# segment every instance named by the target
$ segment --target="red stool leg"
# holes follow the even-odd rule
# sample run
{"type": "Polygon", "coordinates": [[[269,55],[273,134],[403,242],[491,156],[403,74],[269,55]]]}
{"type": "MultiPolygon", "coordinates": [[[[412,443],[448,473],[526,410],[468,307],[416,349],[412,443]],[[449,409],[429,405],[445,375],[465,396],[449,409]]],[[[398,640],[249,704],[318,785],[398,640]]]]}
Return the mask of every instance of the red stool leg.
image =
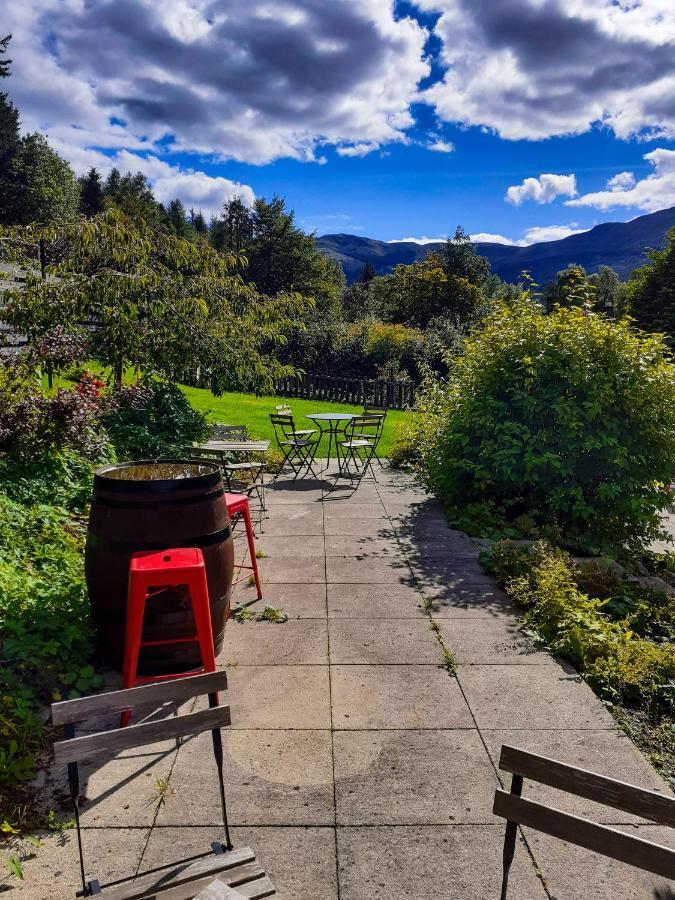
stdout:
{"type": "MultiPolygon", "coordinates": [[[[137,672],[141,641],[146,597],[146,587],[145,580],[136,573],[130,571],[125,628],[125,645],[123,667],[123,688],[135,687],[137,681],[137,672]]],[[[120,727],[126,727],[130,719],[130,712],[126,711],[121,714],[120,727]]]]}
{"type": "Polygon", "coordinates": [[[209,602],[208,588],[204,568],[191,574],[189,586],[197,636],[200,648],[203,669],[207,672],[215,671],[216,666],[214,648],[209,602]]]}
{"type": "Polygon", "coordinates": [[[262,599],[262,590],[258,571],[254,535],[250,511],[250,507],[247,501],[243,509],[243,513],[245,521],[251,565],[257,590],[257,600],[262,599]]]}

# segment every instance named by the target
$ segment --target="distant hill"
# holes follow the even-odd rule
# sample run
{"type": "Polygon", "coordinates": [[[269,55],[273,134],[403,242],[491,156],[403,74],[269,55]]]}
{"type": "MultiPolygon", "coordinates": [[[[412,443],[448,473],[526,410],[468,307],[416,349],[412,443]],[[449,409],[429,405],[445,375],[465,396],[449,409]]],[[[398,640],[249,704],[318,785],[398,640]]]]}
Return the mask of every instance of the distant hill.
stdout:
{"type": "MultiPolygon", "coordinates": [[[[533,244],[526,247],[478,242],[474,245],[478,252],[489,259],[493,271],[506,281],[515,282],[523,269],[529,270],[535,281],[541,285],[556,278],[556,273],[572,263],[580,264],[589,272],[596,271],[601,264],[610,265],[624,280],[638,266],[646,262],[645,249],[664,246],[667,230],[675,225],[675,207],[639,217],[627,223],[615,222],[601,224],[584,233],[567,237],[560,240],[533,244]]],[[[424,258],[428,250],[435,249],[442,245],[435,243],[422,245],[409,242],[390,243],[348,234],[331,234],[317,238],[317,245],[324,252],[341,263],[350,283],[357,279],[365,262],[370,261],[377,274],[387,274],[399,263],[411,263],[424,258]]]]}

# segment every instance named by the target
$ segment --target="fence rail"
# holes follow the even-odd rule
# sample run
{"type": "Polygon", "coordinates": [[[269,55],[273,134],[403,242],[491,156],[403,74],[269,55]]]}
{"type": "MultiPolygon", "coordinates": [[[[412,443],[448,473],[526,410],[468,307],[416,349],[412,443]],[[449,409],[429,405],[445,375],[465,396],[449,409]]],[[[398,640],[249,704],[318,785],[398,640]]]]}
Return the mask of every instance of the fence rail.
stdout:
{"type": "Polygon", "coordinates": [[[415,401],[415,385],[411,382],[332,377],[312,374],[306,374],[287,377],[277,380],[275,387],[276,393],[282,396],[357,404],[361,405],[365,403],[396,409],[413,408],[415,401]]]}

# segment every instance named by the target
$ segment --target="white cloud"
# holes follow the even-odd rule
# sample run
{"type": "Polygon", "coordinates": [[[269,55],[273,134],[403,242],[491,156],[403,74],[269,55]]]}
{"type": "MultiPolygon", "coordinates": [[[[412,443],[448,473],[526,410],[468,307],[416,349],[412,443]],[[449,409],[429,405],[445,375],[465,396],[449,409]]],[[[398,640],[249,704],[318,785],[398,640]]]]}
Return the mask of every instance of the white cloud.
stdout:
{"type": "Polygon", "coordinates": [[[259,3],[242,0],[126,0],[32,0],[3,7],[3,32],[13,32],[11,95],[21,110],[25,129],[40,129],[72,151],[118,149],[164,154],[166,150],[261,164],[283,157],[322,162],[321,146],[341,145],[344,155],[406,139],[406,131],[414,123],[409,109],[430,66],[423,53],[427,31],[413,18],[396,16],[389,0],[343,0],[338,5],[311,0],[259,3]]]}
{"type": "Polygon", "coordinates": [[[379,145],[376,143],[361,143],[353,145],[336,147],[336,153],[341,156],[346,157],[363,157],[377,149],[379,145]]]}
{"type": "Polygon", "coordinates": [[[531,177],[525,178],[520,185],[509,186],[504,199],[519,207],[524,201],[533,200],[540,204],[553,202],[559,196],[573,197],[577,194],[576,183],[576,178],[574,174],[565,175],[557,174],[542,174],[537,178],[531,177]]]}
{"type": "Polygon", "coordinates": [[[386,241],[386,243],[413,243],[420,244],[441,243],[446,241],[448,237],[446,234],[438,237],[430,237],[424,236],[419,238],[409,237],[386,241]]]}
{"type": "Polygon", "coordinates": [[[633,172],[625,171],[617,174],[608,180],[607,185],[607,189],[611,191],[632,189],[637,181],[633,172]]]}
{"type": "Polygon", "coordinates": [[[444,153],[450,153],[454,152],[455,148],[452,142],[437,139],[426,145],[429,150],[444,153]]]}
{"type": "Polygon", "coordinates": [[[584,133],[595,125],[611,129],[620,139],[645,135],[670,139],[675,137],[675,68],[672,63],[675,28],[672,0],[460,0],[415,0],[422,10],[440,14],[434,30],[441,43],[440,63],[445,67],[444,79],[431,85],[422,95],[442,120],[487,128],[507,139],[543,139],[551,136],[584,133]]]}
{"type": "Polygon", "coordinates": [[[538,226],[531,227],[526,230],[521,240],[517,242],[520,246],[527,246],[536,243],[561,240],[572,235],[583,233],[590,229],[577,228],[575,223],[571,225],[560,225],[538,226]]]}
{"type": "Polygon", "coordinates": [[[512,245],[515,243],[512,239],[500,234],[482,232],[470,235],[471,241],[475,243],[483,242],[486,243],[494,243],[508,245],[512,245]]]}
{"type": "Polygon", "coordinates": [[[567,206],[591,207],[604,210],[614,207],[632,207],[649,212],[675,206],[675,150],[659,148],[644,155],[644,159],[654,167],[653,173],[637,181],[633,177],[633,183],[623,177],[631,173],[620,173],[608,182],[608,189],[585,194],[573,200],[566,201],[567,206]],[[623,179],[624,185],[614,180],[618,178],[623,179]]]}

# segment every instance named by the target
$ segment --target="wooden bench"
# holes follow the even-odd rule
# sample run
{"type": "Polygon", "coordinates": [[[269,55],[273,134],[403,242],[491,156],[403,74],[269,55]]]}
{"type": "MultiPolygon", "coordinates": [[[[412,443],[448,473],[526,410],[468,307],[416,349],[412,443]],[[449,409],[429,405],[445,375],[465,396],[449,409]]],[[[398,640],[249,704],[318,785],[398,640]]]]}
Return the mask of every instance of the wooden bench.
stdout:
{"type": "Polygon", "coordinates": [[[219,703],[219,692],[227,689],[227,672],[218,671],[52,704],[53,725],[65,727],[65,739],[54,744],[54,762],[67,765],[70,794],[75,816],[82,887],[75,896],[84,897],[101,895],[110,900],[149,900],[156,897],[162,900],[191,900],[195,897],[259,900],[278,897],[273,885],[249,848],[233,849],[229,833],[224,785],[221,727],[230,724],[230,707],[219,703]],[[97,755],[110,755],[122,750],[163,740],[197,734],[207,730],[211,730],[214,758],[218,779],[225,841],[214,840],[206,852],[105,884],[86,874],[79,815],[79,760],[97,755]],[[166,704],[175,706],[201,695],[208,695],[209,708],[188,714],[144,722],[126,727],[75,736],[75,724],[89,717],[102,714],[118,716],[120,712],[160,707],[166,704]],[[212,893],[222,887],[221,894],[212,893]],[[213,889],[211,894],[202,891],[213,889]]]}
{"type": "Polygon", "coordinates": [[[506,900],[510,867],[514,857],[518,825],[522,825],[669,879],[675,879],[675,850],[521,797],[524,778],[639,816],[653,823],[675,828],[675,798],[635,786],[532,753],[505,745],[501,749],[499,768],[512,774],[510,792],[496,790],[492,813],[507,820],[503,853],[503,872],[501,900],[506,900]]]}

